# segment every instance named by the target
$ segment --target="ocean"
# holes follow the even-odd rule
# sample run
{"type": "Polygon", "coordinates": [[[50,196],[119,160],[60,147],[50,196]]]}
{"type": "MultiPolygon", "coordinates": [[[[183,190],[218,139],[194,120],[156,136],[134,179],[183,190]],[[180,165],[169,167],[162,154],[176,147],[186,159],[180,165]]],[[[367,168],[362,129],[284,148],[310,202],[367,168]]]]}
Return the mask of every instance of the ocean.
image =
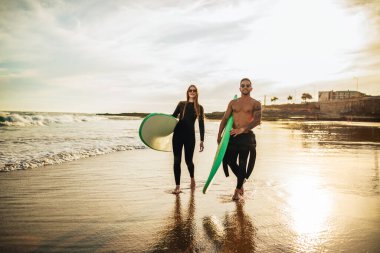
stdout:
{"type": "MultiPolygon", "coordinates": [[[[147,148],[138,137],[138,129],[142,119],[138,117],[118,116],[102,116],[94,114],[33,112],[0,112],[0,171],[22,170],[57,164],[89,157],[107,154],[112,152],[147,148]]],[[[380,145],[380,123],[360,122],[299,121],[277,121],[268,124],[281,128],[286,128],[296,137],[297,141],[301,141],[308,146],[326,147],[321,151],[326,152],[329,147],[343,149],[341,147],[378,149],[380,145]]],[[[218,129],[219,121],[213,120],[206,125],[206,133],[215,136],[218,129]]],[[[270,143],[272,138],[266,138],[265,142],[270,143]]],[[[272,136],[276,131],[267,134],[272,136]]],[[[196,131],[198,131],[196,123],[196,131]]]]}
{"type": "Polygon", "coordinates": [[[51,113],[27,112],[0,112],[0,171],[9,171],[36,168],[41,166],[58,164],[88,157],[101,155],[117,151],[146,148],[138,137],[138,129],[141,119],[139,118],[115,116],[100,116],[93,114],[51,113]]]}

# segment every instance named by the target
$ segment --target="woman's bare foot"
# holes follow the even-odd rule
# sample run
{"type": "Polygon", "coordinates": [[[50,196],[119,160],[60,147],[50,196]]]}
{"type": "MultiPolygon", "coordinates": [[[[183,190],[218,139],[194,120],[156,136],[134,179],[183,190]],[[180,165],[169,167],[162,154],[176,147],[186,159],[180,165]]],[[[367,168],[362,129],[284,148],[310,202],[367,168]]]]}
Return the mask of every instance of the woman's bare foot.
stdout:
{"type": "Polygon", "coordinates": [[[177,187],[172,191],[172,194],[178,194],[182,192],[179,185],[175,186],[177,187]]]}
{"type": "Polygon", "coordinates": [[[235,189],[235,192],[232,198],[232,200],[238,201],[244,199],[242,195],[241,194],[241,190],[239,189],[235,189]]]}
{"type": "Polygon", "coordinates": [[[190,185],[191,189],[195,189],[196,185],[195,180],[194,178],[191,178],[191,184],[190,185]]]}

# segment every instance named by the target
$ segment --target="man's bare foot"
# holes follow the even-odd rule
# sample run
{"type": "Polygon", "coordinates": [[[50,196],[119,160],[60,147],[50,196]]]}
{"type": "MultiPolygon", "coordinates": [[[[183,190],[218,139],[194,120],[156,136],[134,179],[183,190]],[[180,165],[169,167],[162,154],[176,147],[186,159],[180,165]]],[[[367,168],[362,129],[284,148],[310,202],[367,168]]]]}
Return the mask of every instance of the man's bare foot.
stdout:
{"type": "Polygon", "coordinates": [[[191,184],[190,185],[191,189],[195,189],[196,185],[195,180],[194,178],[191,178],[191,184]]]}
{"type": "Polygon", "coordinates": [[[172,194],[178,194],[182,192],[179,185],[175,186],[177,187],[172,191],[172,194]]]}
{"type": "Polygon", "coordinates": [[[235,192],[232,198],[232,200],[238,201],[244,199],[242,195],[241,194],[241,189],[235,189],[235,192]]]}
{"type": "Polygon", "coordinates": [[[244,181],[243,185],[240,190],[240,194],[243,196],[244,196],[244,192],[245,192],[244,188],[244,184],[245,184],[247,180],[245,178],[244,181]]]}

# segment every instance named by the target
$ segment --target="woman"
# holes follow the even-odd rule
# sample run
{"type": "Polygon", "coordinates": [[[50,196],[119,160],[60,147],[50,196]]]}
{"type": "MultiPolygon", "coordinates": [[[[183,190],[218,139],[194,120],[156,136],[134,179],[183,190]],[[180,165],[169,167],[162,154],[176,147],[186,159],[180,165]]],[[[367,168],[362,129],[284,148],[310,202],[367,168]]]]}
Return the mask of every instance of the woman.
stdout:
{"type": "Polygon", "coordinates": [[[204,111],[202,106],[198,102],[198,92],[195,85],[190,85],[187,90],[187,100],[179,102],[173,114],[174,118],[179,116],[179,121],[175,127],[172,141],[174,158],[174,173],[176,186],[172,194],[179,194],[181,191],[180,187],[181,165],[181,159],[183,146],[185,151],[185,159],[191,179],[191,188],[194,189],[195,187],[194,172],[193,155],[195,147],[195,129],[194,127],[195,121],[198,117],[200,136],[200,152],[202,152],[204,148],[204,111]]]}

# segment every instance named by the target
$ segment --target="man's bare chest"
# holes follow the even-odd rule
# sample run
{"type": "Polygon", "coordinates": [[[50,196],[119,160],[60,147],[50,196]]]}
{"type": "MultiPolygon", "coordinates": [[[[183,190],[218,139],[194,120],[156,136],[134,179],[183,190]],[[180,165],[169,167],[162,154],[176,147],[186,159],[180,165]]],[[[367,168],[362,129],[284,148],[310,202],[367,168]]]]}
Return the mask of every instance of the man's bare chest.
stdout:
{"type": "Polygon", "coordinates": [[[253,110],[253,105],[250,103],[244,103],[246,104],[240,103],[236,103],[236,104],[232,106],[233,112],[236,113],[252,114],[253,110]]]}

